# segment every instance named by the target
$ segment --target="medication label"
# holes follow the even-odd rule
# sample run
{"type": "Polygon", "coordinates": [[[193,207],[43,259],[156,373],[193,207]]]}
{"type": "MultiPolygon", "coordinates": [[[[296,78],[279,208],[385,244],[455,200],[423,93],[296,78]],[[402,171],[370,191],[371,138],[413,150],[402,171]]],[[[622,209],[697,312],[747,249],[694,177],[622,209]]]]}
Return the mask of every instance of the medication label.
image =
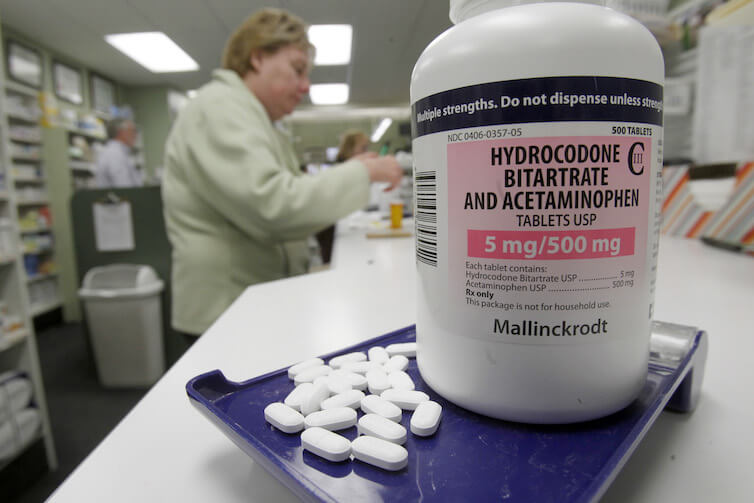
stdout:
{"type": "Polygon", "coordinates": [[[572,343],[632,337],[637,325],[625,321],[650,318],[659,218],[662,90],[657,84],[620,78],[558,77],[486,84],[448,91],[421,100],[414,105],[417,261],[421,279],[429,286],[422,289],[432,305],[446,306],[449,325],[463,319],[463,329],[454,332],[472,337],[527,344],[572,343]]]}

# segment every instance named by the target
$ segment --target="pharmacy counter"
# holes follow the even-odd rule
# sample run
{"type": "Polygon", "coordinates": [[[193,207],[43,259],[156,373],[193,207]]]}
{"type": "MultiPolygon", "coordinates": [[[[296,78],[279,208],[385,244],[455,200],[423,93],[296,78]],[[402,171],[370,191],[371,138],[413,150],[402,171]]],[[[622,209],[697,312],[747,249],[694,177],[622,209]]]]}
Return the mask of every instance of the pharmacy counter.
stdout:
{"type": "MultiPolygon", "coordinates": [[[[49,501],[56,503],[106,502],[268,502],[295,501],[294,495],[250,459],[189,403],[184,387],[190,378],[213,369],[221,369],[230,380],[245,380],[314,355],[323,354],[413,323],[415,318],[413,246],[411,238],[365,239],[362,229],[339,229],[342,238],[337,241],[333,270],[250,287],[161,380],[55,492],[49,501]]],[[[750,387],[754,379],[754,337],[750,337],[754,318],[754,258],[703,246],[699,241],[664,239],[661,246],[656,308],[659,320],[699,326],[709,332],[709,355],[700,405],[692,415],[663,412],[607,493],[603,501],[748,501],[754,491],[754,458],[750,453],[754,442],[754,402],[750,387]]]]}

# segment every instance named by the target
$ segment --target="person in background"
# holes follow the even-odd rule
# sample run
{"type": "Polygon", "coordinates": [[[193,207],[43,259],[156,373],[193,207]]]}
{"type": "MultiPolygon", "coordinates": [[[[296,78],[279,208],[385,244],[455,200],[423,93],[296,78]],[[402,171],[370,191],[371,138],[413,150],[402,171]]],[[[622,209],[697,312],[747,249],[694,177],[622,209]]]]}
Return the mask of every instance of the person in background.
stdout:
{"type": "Polygon", "coordinates": [[[302,173],[290,139],[275,123],[292,112],[308,91],[313,48],[307,37],[307,27],[301,19],[281,9],[265,8],[248,17],[226,42],[221,69],[213,71],[213,77],[179,113],[166,143],[162,190],[167,233],[172,246],[172,326],[190,342],[205,331],[247,286],[307,272],[309,259],[308,237],[368,203],[370,181],[387,182],[391,187],[400,183],[402,172],[394,157],[363,154],[313,176],[302,173]]]}
{"type": "MultiPolygon", "coordinates": [[[[357,155],[366,154],[370,141],[366,134],[358,130],[348,130],[341,137],[337,155],[335,160],[338,164],[346,161],[357,155]]],[[[335,237],[335,224],[324,229],[316,234],[316,238],[319,245],[323,263],[330,264],[335,237]]]]}
{"type": "Polygon", "coordinates": [[[370,141],[366,134],[357,130],[351,130],[342,135],[338,151],[336,158],[336,162],[343,162],[357,155],[366,153],[369,146],[370,141]]]}
{"type": "Polygon", "coordinates": [[[95,184],[97,188],[115,188],[138,187],[143,185],[143,178],[132,156],[132,150],[138,134],[135,124],[130,119],[118,118],[107,123],[108,142],[98,153],[96,157],[95,184]]]}

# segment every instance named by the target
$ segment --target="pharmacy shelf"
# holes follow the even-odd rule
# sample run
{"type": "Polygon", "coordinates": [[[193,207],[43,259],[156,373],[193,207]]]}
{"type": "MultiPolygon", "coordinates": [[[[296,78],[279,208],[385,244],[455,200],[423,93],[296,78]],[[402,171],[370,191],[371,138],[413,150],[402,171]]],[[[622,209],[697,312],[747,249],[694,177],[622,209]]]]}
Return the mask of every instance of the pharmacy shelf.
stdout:
{"type": "Polygon", "coordinates": [[[83,136],[94,140],[101,141],[106,141],[107,137],[103,134],[71,127],[66,127],[65,129],[72,134],[83,136]]]}
{"type": "Polygon", "coordinates": [[[19,231],[20,234],[30,234],[47,233],[52,232],[52,228],[48,227],[36,227],[34,228],[20,228],[19,231]]]}
{"type": "Polygon", "coordinates": [[[33,184],[42,184],[46,183],[46,179],[43,177],[30,177],[18,176],[14,176],[14,182],[18,183],[33,184]]]}
{"type": "Polygon", "coordinates": [[[32,276],[27,276],[27,283],[31,283],[44,280],[47,279],[53,279],[57,278],[57,273],[52,272],[54,273],[44,273],[36,274],[32,276]]]}
{"type": "Polygon", "coordinates": [[[42,314],[44,314],[57,308],[62,307],[62,302],[59,300],[55,300],[55,301],[43,304],[33,305],[31,307],[31,313],[32,317],[36,317],[42,314]]]}
{"type": "Polygon", "coordinates": [[[15,142],[22,143],[37,145],[41,144],[42,142],[41,138],[27,138],[18,136],[10,135],[9,134],[9,139],[15,142]]]}
{"type": "Polygon", "coordinates": [[[5,351],[15,346],[20,344],[26,340],[29,335],[29,331],[25,329],[21,329],[11,332],[0,335],[0,352],[5,351]]]}
{"type": "Polygon", "coordinates": [[[14,161],[35,162],[33,163],[41,162],[41,158],[38,156],[30,156],[19,154],[11,154],[11,159],[14,161]]]}
{"type": "Polygon", "coordinates": [[[34,199],[24,200],[20,199],[16,201],[16,206],[40,206],[49,204],[49,200],[45,199],[34,199]]]}
{"type": "Polygon", "coordinates": [[[23,94],[36,99],[39,93],[37,89],[30,87],[24,85],[13,81],[5,81],[5,89],[19,94],[23,94]]]}
{"type": "Polygon", "coordinates": [[[69,160],[69,166],[72,170],[79,171],[84,171],[93,175],[96,171],[96,165],[94,162],[75,160],[69,160]]]}
{"type": "Polygon", "coordinates": [[[12,120],[19,121],[31,124],[39,124],[39,117],[28,116],[10,112],[6,114],[8,119],[12,120]]]}

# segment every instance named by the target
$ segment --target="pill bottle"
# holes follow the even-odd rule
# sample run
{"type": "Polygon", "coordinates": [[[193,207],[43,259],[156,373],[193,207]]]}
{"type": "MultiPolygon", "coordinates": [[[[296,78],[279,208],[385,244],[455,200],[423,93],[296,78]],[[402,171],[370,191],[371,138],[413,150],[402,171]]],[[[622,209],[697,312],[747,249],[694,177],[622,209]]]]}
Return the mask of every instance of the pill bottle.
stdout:
{"type": "Polygon", "coordinates": [[[450,0],[452,26],[427,46],[414,67],[411,83],[417,278],[417,362],[422,377],[433,390],[462,407],[492,417],[526,423],[572,423],[616,413],[634,400],[646,381],[657,253],[661,186],[663,57],[654,36],[636,20],[594,2],[540,2],[489,0],[450,0]]]}

